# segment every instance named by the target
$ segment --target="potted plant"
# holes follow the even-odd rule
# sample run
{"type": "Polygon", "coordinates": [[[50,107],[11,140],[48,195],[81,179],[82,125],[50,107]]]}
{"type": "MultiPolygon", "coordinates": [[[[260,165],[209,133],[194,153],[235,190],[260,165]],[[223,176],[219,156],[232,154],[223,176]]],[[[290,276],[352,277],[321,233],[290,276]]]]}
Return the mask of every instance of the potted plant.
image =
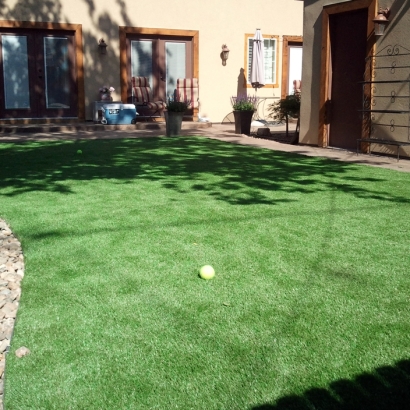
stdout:
{"type": "Polygon", "coordinates": [[[250,135],[250,131],[252,119],[255,111],[256,111],[257,97],[244,95],[240,95],[236,97],[231,97],[231,101],[235,120],[235,134],[241,134],[250,135]]]}
{"type": "Polygon", "coordinates": [[[166,111],[164,112],[166,123],[166,136],[173,136],[180,135],[181,133],[182,120],[185,113],[191,104],[190,100],[182,100],[176,97],[172,98],[168,98],[166,105],[166,111]]]}
{"type": "Polygon", "coordinates": [[[284,98],[274,103],[269,106],[270,117],[274,117],[281,122],[285,121],[286,125],[286,137],[288,138],[289,133],[288,128],[289,118],[297,118],[297,123],[294,137],[291,141],[291,144],[297,144],[299,136],[300,107],[300,93],[296,93],[294,94],[288,95],[284,98]]]}
{"type": "Polygon", "coordinates": [[[110,86],[104,86],[99,89],[100,95],[100,101],[110,101],[112,100],[111,95],[112,92],[115,91],[114,87],[110,86]]]}

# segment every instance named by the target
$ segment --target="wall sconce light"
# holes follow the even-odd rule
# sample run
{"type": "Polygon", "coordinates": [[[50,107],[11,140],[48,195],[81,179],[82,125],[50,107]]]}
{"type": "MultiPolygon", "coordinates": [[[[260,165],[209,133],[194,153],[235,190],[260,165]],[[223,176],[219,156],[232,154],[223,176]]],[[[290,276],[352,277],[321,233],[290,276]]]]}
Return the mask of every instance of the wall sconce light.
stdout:
{"type": "Polygon", "coordinates": [[[373,20],[375,26],[374,28],[374,32],[375,36],[383,36],[384,34],[385,27],[386,27],[389,21],[387,17],[389,14],[389,8],[384,9],[384,11],[381,7],[378,12],[378,14],[373,20]]]}
{"type": "Polygon", "coordinates": [[[222,65],[225,66],[226,66],[226,60],[228,59],[230,50],[229,49],[226,44],[223,44],[222,47],[222,51],[220,56],[221,56],[222,61],[222,65]]]}
{"type": "Polygon", "coordinates": [[[102,54],[106,54],[107,45],[103,38],[101,38],[98,43],[99,53],[102,54]]]}

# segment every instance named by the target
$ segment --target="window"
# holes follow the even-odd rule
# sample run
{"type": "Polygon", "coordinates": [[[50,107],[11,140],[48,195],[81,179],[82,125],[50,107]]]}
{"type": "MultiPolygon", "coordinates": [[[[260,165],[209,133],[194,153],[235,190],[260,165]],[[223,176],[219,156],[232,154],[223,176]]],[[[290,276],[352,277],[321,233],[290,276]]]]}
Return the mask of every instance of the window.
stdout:
{"type": "MultiPolygon", "coordinates": [[[[278,76],[278,46],[279,42],[278,40],[279,36],[271,35],[262,33],[264,40],[265,85],[265,87],[279,87],[278,76]]],[[[246,87],[251,87],[250,76],[251,66],[252,62],[253,40],[254,34],[245,34],[245,44],[246,51],[245,55],[246,79],[246,87]]]]}

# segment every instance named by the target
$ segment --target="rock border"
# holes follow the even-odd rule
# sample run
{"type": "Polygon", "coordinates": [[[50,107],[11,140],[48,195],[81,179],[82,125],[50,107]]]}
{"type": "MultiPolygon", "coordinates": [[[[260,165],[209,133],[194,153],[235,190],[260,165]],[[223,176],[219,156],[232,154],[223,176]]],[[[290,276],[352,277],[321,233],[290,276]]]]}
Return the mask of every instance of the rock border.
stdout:
{"type": "Polygon", "coordinates": [[[0,219],[0,410],[4,408],[3,400],[4,396],[4,384],[6,356],[9,350],[21,293],[21,288],[20,283],[24,276],[24,258],[20,243],[4,220],[0,219]]]}

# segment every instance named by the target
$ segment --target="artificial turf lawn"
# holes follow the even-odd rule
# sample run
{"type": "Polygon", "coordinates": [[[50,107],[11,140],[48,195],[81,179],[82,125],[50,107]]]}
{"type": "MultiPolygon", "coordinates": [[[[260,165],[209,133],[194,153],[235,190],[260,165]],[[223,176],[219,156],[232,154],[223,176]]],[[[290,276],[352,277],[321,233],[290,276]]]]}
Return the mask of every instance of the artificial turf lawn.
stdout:
{"type": "Polygon", "coordinates": [[[368,409],[408,403],[410,366],[409,255],[410,206],[410,174],[235,145],[201,138],[164,138],[1,144],[0,216],[8,222],[22,244],[26,265],[21,301],[6,372],[6,409],[312,409],[368,409]],[[198,268],[209,263],[216,269],[216,277],[209,282],[198,278],[198,268]],[[15,349],[26,345],[32,353],[20,360],[14,356],[15,349]]]}

